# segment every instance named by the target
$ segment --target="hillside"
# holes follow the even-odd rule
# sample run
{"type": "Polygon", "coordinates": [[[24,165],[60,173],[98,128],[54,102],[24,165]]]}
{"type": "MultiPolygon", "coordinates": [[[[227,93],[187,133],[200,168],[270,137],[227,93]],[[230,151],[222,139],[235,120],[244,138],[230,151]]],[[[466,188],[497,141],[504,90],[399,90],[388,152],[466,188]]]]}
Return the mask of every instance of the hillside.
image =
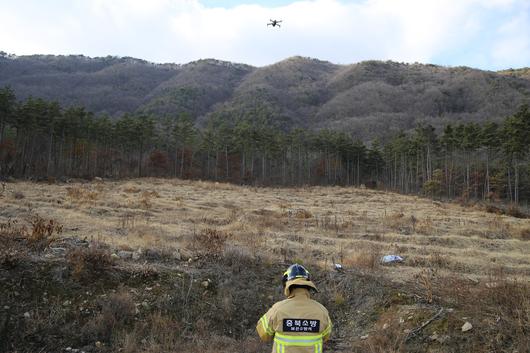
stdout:
{"type": "Polygon", "coordinates": [[[30,96],[43,98],[49,100],[56,100],[65,105],[81,105],[96,113],[106,113],[114,115],[135,111],[148,94],[163,82],[172,77],[177,69],[176,65],[155,65],[138,59],[109,57],[103,58],[90,58],[82,56],[36,56],[6,57],[0,57],[0,86],[10,85],[15,91],[20,100],[30,96]]]}
{"type": "Polygon", "coordinates": [[[160,115],[187,112],[204,125],[214,112],[233,119],[243,116],[266,115],[284,128],[303,127],[312,129],[331,128],[353,132],[355,136],[365,140],[412,128],[418,122],[428,122],[439,127],[451,121],[497,121],[515,112],[519,105],[530,100],[530,81],[524,69],[497,73],[462,67],[451,68],[431,65],[370,61],[349,65],[338,65],[310,58],[293,57],[272,65],[258,68],[210,59],[182,65],[168,64],[155,64],[132,58],[90,58],[83,56],[11,56],[4,53],[0,56],[0,86],[10,85],[21,100],[31,96],[57,100],[64,105],[84,105],[90,111],[113,115],[139,111],[160,115]]]}
{"type": "Polygon", "coordinates": [[[254,328],[259,317],[275,302],[283,298],[280,289],[280,275],[291,262],[300,262],[309,268],[320,291],[314,297],[328,308],[333,322],[332,340],[326,345],[326,352],[526,352],[530,344],[530,310],[528,281],[530,277],[530,220],[489,213],[479,205],[468,207],[362,188],[326,187],[288,188],[283,189],[246,187],[211,182],[145,178],[117,181],[74,182],[60,184],[8,182],[0,190],[0,326],[0,352],[76,352],[97,353],[227,352],[270,353],[270,344],[259,343],[254,328]],[[403,256],[403,263],[381,264],[380,257],[391,254],[403,256]],[[342,271],[334,270],[334,262],[344,265],[342,271]],[[463,332],[462,328],[467,321],[473,329],[463,332]]]}
{"type": "Polygon", "coordinates": [[[530,67],[524,67],[526,68],[516,69],[511,69],[499,71],[499,74],[515,77],[518,77],[530,80],[530,67]]]}

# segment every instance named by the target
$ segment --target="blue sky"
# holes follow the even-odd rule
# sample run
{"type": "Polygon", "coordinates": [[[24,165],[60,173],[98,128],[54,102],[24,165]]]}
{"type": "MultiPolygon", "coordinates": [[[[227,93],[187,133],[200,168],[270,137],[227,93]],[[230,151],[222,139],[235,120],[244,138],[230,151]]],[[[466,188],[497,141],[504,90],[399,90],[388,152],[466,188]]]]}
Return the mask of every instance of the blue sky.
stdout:
{"type": "Polygon", "coordinates": [[[450,66],[462,65],[492,70],[530,66],[530,0],[306,0],[302,1],[170,0],[0,0],[0,50],[18,55],[31,54],[82,54],[90,56],[116,55],[137,57],[151,61],[183,63],[203,58],[215,58],[259,66],[268,65],[294,55],[308,56],[341,64],[348,64],[370,59],[428,63],[450,66]],[[281,28],[271,28],[266,25],[270,17],[284,20],[281,28]]]}

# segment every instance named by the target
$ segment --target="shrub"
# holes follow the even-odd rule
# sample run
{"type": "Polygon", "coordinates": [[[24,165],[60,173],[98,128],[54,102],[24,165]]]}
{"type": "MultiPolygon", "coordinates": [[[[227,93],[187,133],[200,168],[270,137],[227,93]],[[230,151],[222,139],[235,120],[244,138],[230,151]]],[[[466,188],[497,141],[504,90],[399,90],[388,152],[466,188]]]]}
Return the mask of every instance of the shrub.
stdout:
{"type": "Polygon", "coordinates": [[[83,327],[83,335],[86,340],[94,342],[98,340],[107,341],[111,339],[112,335],[130,323],[134,317],[136,308],[133,300],[130,294],[126,290],[122,290],[112,294],[107,299],[101,299],[99,304],[101,308],[101,312],[83,327]]]}
{"type": "Polygon", "coordinates": [[[25,256],[25,255],[21,253],[17,250],[11,249],[0,249],[0,267],[2,267],[8,269],[12,269],[16,267],[21,261],[25,256]]]}
{"type": "Polygon", "coordinates": [[[41,251],[48,247],[51,243],[57,239],[58,235],[62,233],[63,226],[53,219],[45,219],[35,214],[30,220],[30,231],[26,226],[18,225],[17,221],[11,219],[4,223],[0,223],[0,248],[6,249],[15,247],[19,247],[19,244],[23,244],[37,251],[41,251]]]}
{"type": "Polygon", "coordinates": [[[424,299],[427,303],[432,304],[434,299],[434,282],[437,276],[437,269],[423,269],[415,276],[420,292],[420,297],[424,299]]]}
{"type": "Polygon", "coordinates": [[[210,228],[206,228],[201,231],[197,234],[195,238],[197,247],[199,251],[208,255],[217,255],[221,254],[224,249],[226,242],[231,235],[231,234],[223,231],[210,228]]]}
{"type": "Polygon", "coordinates": [[[162,174],[168,170],[169,166],[169,159],[167,153],[163,152],[159,150],[155,150],[150,154],[149,158],[149,162],[150,166],[154,169],[156,173],[154,174],[162,174]]]}
{"type": "Polygon", "coordinates": [[[37,215],[30,220],[31,228],[31,233],[27,235],[28,244],[32,247],[37,250],[43,250],[51,244],[63,230],[63,226],[56,221],[52,219],[47,220],[37,215]]]}
{"type": "Polygon", "coordinates": [[[427,181],[423,184],[422,190],[423,188],[423,193],[428,196],[433,198],[440,195],[442,191],[442,184],[439,180],[432,179],[427,181]]]}
{"type": "Polygon", "coordinates": [[[122,290],[110,295],[107,300],[102,302],[102,315],[108,318],[107,321],[115,323],[122,323],[130,321],[133,317],[135,313],[136,308],[133,300],[130,294],[126,290],[122,290]]]}
{"type": "Polygon", "coordinates": [[[154,344],[159,345],[162,351],[172,351],[178,343],[183,328],[181,324],[170,316],[164,315],[159,311],[156,311],[148,316],[146,320],[149,324],[147,333],[148,341],[150,345],[154,344]]]}
{"type": "Polygon", "coordinates": [[[73,277],[79,280],[84,279],[90,279],[96,277],[109,270],[114,263],[113,259],[111,256],[110,250],[97,243],[93,243],[88,247],[84,248],[80,247],[74,248],[67,254],[67,260],[72,269],[72,273],[73,277]]]}
{"type": "Polygon", "coordinates": [[[517,218],[521,218],[523,219],[528,218],[528,215],[521,211],[521,209],[515,205],[511,205],[507,208],[506,213],[508,215],[517,218]]]}
{"type": "Polygon", "coordinates": [[[494,205],[489,204],[485,206],[485,211],[489,213],[493,213],[499,215],[505,214],[504,213],[504,211],[500,208],[494,205]]]}
{"type": "Polygon", "coordinates": [[[312,213],[310,211],[303,209],[297,209],[295,212],[295,218],[302,219],[308,219],[313,217],[312,213]]]}
{"type": "Polygon", "coordinates": [[[523,240],[530,240],[530,228],[525,228],[520,231],[520,239],[523,240]]]}
{"type": "Polygon", "coordinates": [[[143,191],[139,196],[137,207],[141,208],[145,210],[149,210],[152,208],[153,204],[151,199],[154,197],[155,198],[160,198],[160,195],[155,191],[143,191]]]}

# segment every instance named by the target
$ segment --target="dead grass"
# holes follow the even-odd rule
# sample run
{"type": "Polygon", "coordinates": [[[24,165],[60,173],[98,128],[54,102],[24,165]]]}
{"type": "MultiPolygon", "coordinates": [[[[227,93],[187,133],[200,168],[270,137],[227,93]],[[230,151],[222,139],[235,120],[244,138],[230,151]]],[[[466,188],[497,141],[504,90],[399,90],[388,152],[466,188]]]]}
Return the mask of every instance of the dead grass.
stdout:
{"type": "Polygon", "coordinates": [[[432,219],[428,217],[426,217],[426,218],[418,220],[417,219],[414,223],[413,229],[417,234],[430,235],[436,235],[437,233],[436,228],[432,219]]]}
{"type": "MultiPolygon", "coordinates": [[[[377,353],[394,353],[403,352],[404,340],[406,335],[403,331],[403,327],[396,320],[388,319],[388,321],[378,327],[375,331],[370,333],[364,340],[362,340],[360,345],[364,352],[377,353]]],[[[386,321],[384,318],[380,321],[386,321]]]]}
{"type": "Polygon", "coordinates": [[[136,186],[127,186],[123,188],[123,192],[130,193],[137,193],[141,192],[141,189],[136,186]]]}
{"type": "Polygon", "coordinates": [[[111,256],[111,253],[108,247],[102,244],[93,241],[88,247],[78,247],[71,249],[67,255],[67,260],[71,268],[72,276],[78,280],[89,280],[102,275],[110,269],[114,265],[114,260],[111,256]]]}
{"type": "Polygon", "coordinates": [[[433,284],[436,279],[437,275],[437,269],[422,269],[416,276],[416,281],[419,291],[421,298],[427,302],[427,303],[432,304],[434,299],[434,284],[433,284]]]}
{"type": "Polygon", "coordinates": [[[27,233],[27,227],[23,225],[19,225],[18,221],[11,219],[7,219],[7,221],[0,223],[0,245],[4,244],[14,239],[19,238],[25,237],[27,233]]]}
{"type": "Polygon", "coordinates": [[[530,239],[530,226],[529,228],[525,228],[521,229],[519,235],[521,240],[529,241],[530,239]]]}
{"type": "MultiPolygon", "coordinates": [[[[296,261],[309,264],[321,290],[315,297],[329,308],[337,325],[329,351],[360,352],[392,352],[455,351],[486,352],[523,351],[528,345],[529,312],[527,279],[530,263],[526,257],[530,248],[529,242],[521,241],[530,225],[528,220],[490,214],[449,204],[438,205],[430,201],[386,193],[342,188],[284,189],[279,197],[277,190],[249,188],[203,183],[146,179],[125,185],[137,185],[138,192],[123,192],[124,184],[119,182],[101,182],[100,196],[89,207],[82,203],[58,204],[52,195],[64,194],[64,186],[24,184],[25,200],[8,200],[0,216],[7,225],[6,215],[18,215],[22,221],[30,210],[64,223],[63,232],[58,238],[66,244],[75,239],[97,235],[99,241],[71,248],[62,263],[37,281],[24,277],[24,285],[43,286],[21,301],[41,304],[44,292],[68,283],[70,310],[62,307],[64,292],[55,298],[59,302],[32,320],[18,319],[23,334],[18,342],[38,341],[33,337],[62,338],[60,351],[70,339],[99,352],[238,352],[261,353],[270,350],[255,339],[254,324],[266,308],[281,297],[275,282],[287,263],[296,261]],[[434,323],[411,342],[405,342],[408,333],[430,317],[439,305],[456,311],[434,323]],[[405,255],[405,262],[392,266],[381,266],[378,259],[385,254],[405,255]],[[134,251],[141,249],[141,259],[115,260],[117,250],[134,251]],[[465,336],[460,329],[464,316],[470,319],[476,328],[465,336]],[[429,338],[436,332],[451,335],[451,342],[443,344],[429,338]],[[304,209],[311,217],[285,213],[289,210],[304,209]],[[344,266],[344,271],[334,271],[329,265],[337,261],[344,266]],[[57,324],[41,331],[47,324],[45,318],[52,318],[57,324]],[[492,270],[501,267],[507,270],[501,275],[492,275],[492,270]],[[149,210],[138,201],[144,198],[149,200],[149,210]],[[85,299],[91,304],[89,314],[85,314],[85,299]],[[37,320],[34,331],[24,331],[37,320]],[[401,291],[391,298],[386,291],[401,291]],[[56,280],[56,271],[67,274],[56,280]]],[[[18,263],[21,254],[6,255],[0,274],[11,273],[3,269],[20,269],[21,276],[29,276],[18,263]]],[[[0,228],[0,235],[19,244],[20,224],[12,223],[0,228]]],[[[47,234],[49,222],[46,218],[41,224],[42,234],[47,234]]],[[[30,223],[22,222],[28,234],[33,230],[30,223]]],[[[0,324],[4,318],[0,307],[0,324]]],[[[54,257],[52,267],[60,260],[54,257]]]]}
{"type": "Polygon", "coordinates": [[[388,228],[395,231],[399,232],[399,233],[408,235],[413,233],[417,221],[416,217],[412,216],[407,216],[402,212],[396,212],[383,216],[383,224],[388,228]]]}
{"type": "Polygon", "coordinates": [[[506,213],[506,214],[513,217],[518,218],[524,219],[529,217],[528,214],[524,213],[518,206],[514,205],[511,205],[507,208],[506,213]]]}
{"type": "Polygon", "coordinates": [[[107,297],[100,299],[101,311],[91,320],[84,325],[82,332],[85,340],[93,342],[100,341],[107,342],[111,340],[113,335],[121,328],[131,322],[134,318],[136,307],[131,295],[126,291],[122,289],[115,293],[111,294],[107,297]]]}
{"type": "Polygon", "coordinates": [[[119,216],[118,225],[118,229],[125,230],[134,229],[134,228],[139,221],[139,216],[137,213],[128,211],[123,213],[119,216]]]}
{"type": "Polygon", "coordinates": [[[475,208],[463,208],[458,205],[371,190],[334,187],[283,188],[280,194],[277,189],[242,187],[228,184],[147,178],[122,182],[107,181],[88,184],[74,183],[69,185],[20,183],[10,185],[10,192],[24,192],[25,199],[4,198],[6,209],[0,220],[6,221],[9,216],[24,220],[29,212],[38,213],[65,224],[64,236],[90,237],[100,235],[101,241],[118,247],[126,245],[132,249],[155,247],[162,249],[196,248],[194,236],[208,229],[232,235],[225,240],[225,246],[242,246],[254,254],[267,254],[288,261],[294,257],[310,256],[323,263],[339,258],[336,245],[342,242],[344,249],[355,250],[345,255],[344,265],[368,269],[375,267],[377,256],[389,254],[404,255],[399,251],[406,251],[407,261],[400,265],[400,273],[393,273],[392,267],[384,267],[382,272],[392,272],[392,277],[401,280],[412,279],[415,267],[433,267],[466,275],[475,270],[481,276],[494,266],[512,267],[511,273],[530,279],[530,264],[522,260],[530,251],[529,236],[530,220],[488,213],[475,208]],[[378,255],[362,254],[364,249],[377,249],[378,255]],[[291,242],[294,234],[304,242],[291,242]],[[65,195],[67,203],[53,195],[65,195]],[[495,264],[489,259],[493,257],[498,259],[495,264]],[[473,251],[480,255],[468,256],[473,251]]]}
{"type": "Polygon", "coordinates": [[[41,251],[48,247],[51,243],[57,239],[63,231],[63,225],[56,221],[52,219],[47,220],[35,214],[30,220],[31,232],[27,234],[27,239],[29,246],[37,250],[41,251]]]}
{"type": "Polygon", "coordinates": [[[315,218],[317,228],[318,227],[327,230],[331,230],[336,232],[343,231],[354,227],[354,223],[351,219],[342,217],[343,216],[333,215],[326,215],[319,217],[315,218]]]}
{"type": "Polygon", "coordinates": [[[0,248],[8,253],[12,250],[21,250],[27,247],[39,252],[44,250],[59,237],[63,230],[63,226],[53,219],[45,219],[35,214],[28,219],[27,225],[18,223],[20,221],[10,219],[0,224],[0,248]]]}
{"type": "Polygon", "coordinates": [[[475,323],[479,322],[482,328],[479,335],[493,337],[493,339],[484,340],[480,352],[504,351],[510,347],[520,352],[526,351],[530,345],[530,285],[522,281],[509,278],[503,269],[499,268],[494,272],[489,274],[487,280],[481,281],[472,281],[468,279],[460,278],[454,276],[437,278],[433,283],[434,292],[441,298],[466,314],[461,314],[470,317],[475,323]]]}
{"type": "Polygon", "coordinates": [[[349,267],[359,268],[371,270],[374,270],[378,268],[380,264],[380,253],[375,249],[368,249],[364,250],[357,250],[350,253],[345,256],[343,261],[343,265],[349,267]]]}
{"type": "Polygon", "coordinates": [[[66,187],[66,191],[67,195],[72,201],[80,203],[92,203],[97,200],[99,196],[99,192],[91,190],[89,187],[83,186],[73,186],[71,187],[66,187]]]}
{"type": "Polygon", "coordinates": [[[18,224],[17,220],[8,219],[6,222],[0,223],[0,267],[11,269],[17,266],[26,255],[27,251],[18,241],[27,237],[27,228],[18,224]]]}
{"type": "Polygon", "coordinates": [[[210,228],[205,228],[200,231],[195,235],[194,240],[194,246],[196,251],[202,254],[209,256],[218,256],[224,251],[227,240],[233,235],[231,233],[227,233],[216,229],[210,228]]]}
{"type": "Polygon", "coordinates": [[[483,234],[484,237],[492,239],[506,239],[510,237],[512,233],[512,230],[510,224],[506,223],[502,217],[503,216],[495,215],[492,219],[488,221],[486,225],[487,227],[486,231],[483,234]]]}

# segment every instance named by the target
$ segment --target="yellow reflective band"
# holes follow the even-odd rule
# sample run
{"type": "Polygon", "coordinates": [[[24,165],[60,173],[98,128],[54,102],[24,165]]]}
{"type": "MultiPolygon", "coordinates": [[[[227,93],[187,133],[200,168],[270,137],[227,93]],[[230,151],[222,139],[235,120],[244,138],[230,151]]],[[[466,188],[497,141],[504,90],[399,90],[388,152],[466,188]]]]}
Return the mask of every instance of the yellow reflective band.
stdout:
{"type": "Polygon", "coordinates": [[[280,333],[277,332],[276,335],[277,337],[286,339],[301,340],[317,340],[321,338],[322,338],[322,334],[310,335],[296,335],[298,336],[292,335],[288,335],[280,333]]]}
{"type": "MultiPolygon", "coordinates": [[[[300,336],[284,335],[276,332],[274,339],[275,342],[285,346],[303,346],[305,347],[321,345],[322,343],[322,334],[316,335],[308,335],[300,336]]],[[[314,348],[317,349],[317,347],[314,348]]]]}
{"type": "Polygon", "coordinates": [[[325,336],[331,332],[332,327],[332,323],[330,322],[326,329],[322,332],[322,336],[325,336]]]}
{"type": "Polygon", "coordinates": [[[320,343],[321,344],[316,344],[315,347],[315,353],[322,353],[322,344],[320,343]]]}
{"type": "Polygon", "coordinates": [[[267,320],[266,315],[263,315],[260,320],[261,321],[264,328],[267,334],[271,336],[274,334],[274,331],[269,327],[268,322],[268,318],[267,320]]]}

